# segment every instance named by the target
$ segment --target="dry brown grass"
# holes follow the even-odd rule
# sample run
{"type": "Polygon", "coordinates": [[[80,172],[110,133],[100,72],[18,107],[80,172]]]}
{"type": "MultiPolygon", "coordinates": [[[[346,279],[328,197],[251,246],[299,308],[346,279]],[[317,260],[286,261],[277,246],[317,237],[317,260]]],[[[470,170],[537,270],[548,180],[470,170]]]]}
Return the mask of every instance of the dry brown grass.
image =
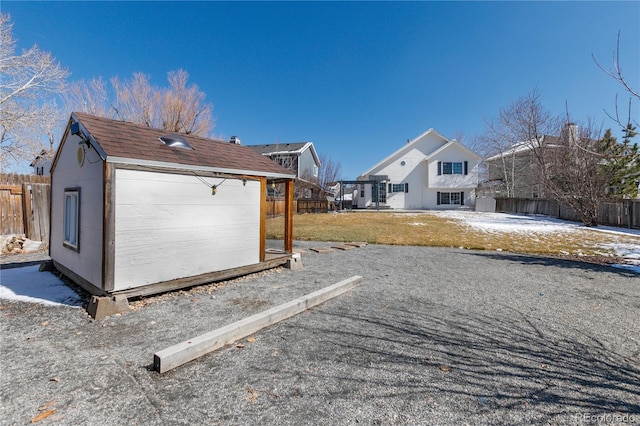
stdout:
{"type": "MultiPolygon", "coordinates": [[[[546,232],[524,234],[520,232],[483,232],[466,225],[461,221],[435,215],[428,212],[412,214],[385,212],[348,212],[336,214],[303,214],[294,216],[294,238],[299,240],[344,242],[355,241],[362,241],[374,244],[406,245],[444,247],[461,247],[482,250],[500,250],[521,253],[579,256],[613,256],[613,252],[602,247],[603,244],[640,244],[640,237],[615,235],[586,229],[572,229],[567,232],[550,233],[546,232]]],[[[283,239],[283,218],[267,219],[267,238],[283,239]]]]}

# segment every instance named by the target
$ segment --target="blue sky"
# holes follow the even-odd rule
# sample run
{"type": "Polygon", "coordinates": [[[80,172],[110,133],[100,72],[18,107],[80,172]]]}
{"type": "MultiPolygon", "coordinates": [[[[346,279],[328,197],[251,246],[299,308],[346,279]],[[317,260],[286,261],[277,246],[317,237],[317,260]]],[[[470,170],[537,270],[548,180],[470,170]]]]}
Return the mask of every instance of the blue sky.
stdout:
{"type": "Polygon", "coordinates": [[[313,141],[318,151],[341,163],[343,179],[353,178],[431,127],[448,138],[460,138],[467,144],[484,131],[484,119],[494,117],[500,108],[537,88],[547,109],[561,115],[567,102],[572,117],[579,122],[591,118],[605,126],[614,126],[602,110],[614,112],[616,92],[627,102],[623,88],[596,68],[592,53],[608,68],[611,62],[619,30],[623,71],[631,84],[640,88],[640,2],[145,2],[15,2],[3,0],[0,8],[11,15],[20,49],[36,43],[71,71],[71,80],[118,76],[126,79],[136,72],[147,73],[155,85],[166,85],[166,72],[182,68],[190,73],[190,82],[199,86],[213,105],[217,136],[239,135],[243,144],[313,141]]]}

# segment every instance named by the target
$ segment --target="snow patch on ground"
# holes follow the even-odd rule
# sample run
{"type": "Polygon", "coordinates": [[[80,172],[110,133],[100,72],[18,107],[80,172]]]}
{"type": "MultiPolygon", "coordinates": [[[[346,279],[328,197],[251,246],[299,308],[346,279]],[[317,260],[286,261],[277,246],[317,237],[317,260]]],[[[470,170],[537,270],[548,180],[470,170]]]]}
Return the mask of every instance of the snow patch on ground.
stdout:
{"type": "MultiPolygon", "coordinates": [[[[449,218],[463,222],[469,226],[485,232],[520,233],[528,234],[535,233],[571,233],[577,231],[604,232],[622,236],[628,236],[633,237],[640,236],[640,230],[602,226],[590,228],[578,223],[566,221],[545,216],[535,215],[526,216],[522,215],[498,213],[490,213],[466,211],[438,211],[429,213],[437,216],[449,218]]],[[[640,244],[624,243],[607,243],[600,246],[604,249],[613,251],[616,255],[625,259],[630,264],[613,266],[631,270],[640,274],[640,244]]]]}
{"type": "Polygon", "coordinates": [[[77,294],[60,279],[51,272],[40,272],[38,265],[6,269],[1,270],[0,281],[0,299],[28,302],[56,306],[63,306],[80,307],[82,304],[82,300],[77,294]]]}
{"type": "Polygon", "coordinates": [[[519,233],[556,233],[571,232],[580,226],[572,222],[568,222],[544,216],[529,216],[498,213],[489,213],[465,211],[439,211],[430,213],[441,217],[445,217],[461,221],[474,228],[486,232],[519,233]]]}

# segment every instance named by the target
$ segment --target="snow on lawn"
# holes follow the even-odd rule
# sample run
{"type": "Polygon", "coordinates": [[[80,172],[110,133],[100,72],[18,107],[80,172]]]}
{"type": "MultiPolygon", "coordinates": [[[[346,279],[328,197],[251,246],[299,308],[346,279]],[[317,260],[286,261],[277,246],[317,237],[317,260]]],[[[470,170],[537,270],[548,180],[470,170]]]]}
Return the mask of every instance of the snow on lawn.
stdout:
{"type": "Polygon", "coordinates": [[[573,222],[568,222],[544,216],[529,216],[498,213],[489,213],[465,211],[437,211],[439,212],[431,212],[436,215],[462,221],[474,228],[488,232],[521,233],[549,233],[568,232],[581,226],[573,222]]]}
{"type": "MultiPolygon", "coordinates": [[[[577,230],[595,232],[603,232],[632,237],[640,236],[640,230],[610,227],[601,227],[590,228],[578,223],[566,221],[545,216],[533,215],[529,216],[499,213],[489,213],[466,211],[434,211],[429,214],[461,221],[474,228],[486,232],[521,233],[529,234],[534,233],[571,233],[577,230]]],[[[624,243],[603,243],[601,247],[615,252],[619,256],[625,259],[630,265],[613,265],[640,273],[640,244],[624,243]]]]}
{"type": "Polygon", "coordinates": [[[81,298],[69,287],[61,280],[51,272],[39,272],[39,265],[4,269],[0,272],[0,299],[9,300],[20,301],[58,306],[62,305],[76,307],[81,306],[82,302],[81,298]]]}

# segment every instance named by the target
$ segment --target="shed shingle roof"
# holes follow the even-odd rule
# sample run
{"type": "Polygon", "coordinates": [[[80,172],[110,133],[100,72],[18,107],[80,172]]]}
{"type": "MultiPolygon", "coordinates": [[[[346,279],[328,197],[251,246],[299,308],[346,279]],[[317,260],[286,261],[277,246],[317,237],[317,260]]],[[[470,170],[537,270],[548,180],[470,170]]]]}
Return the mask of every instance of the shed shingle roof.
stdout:
{"type": "Polygon", "coordinates": [[[243,173],[254,172],[258,175],[294,177],[289,170],[282,167],[248,147],[187,134],[169,132],[141,125],[76,112],[71,115],[73,119],[80,122],[106,156],[105,160],[117,162],[124,159],[149,163],[161,163],[174,166],[194,166],[206,169],[220,169],[230,171],[234,170],[243,173]],[[158,139],[162,136],[178,136],[188,142],[193,150],[167,146],[158,139]]]}

